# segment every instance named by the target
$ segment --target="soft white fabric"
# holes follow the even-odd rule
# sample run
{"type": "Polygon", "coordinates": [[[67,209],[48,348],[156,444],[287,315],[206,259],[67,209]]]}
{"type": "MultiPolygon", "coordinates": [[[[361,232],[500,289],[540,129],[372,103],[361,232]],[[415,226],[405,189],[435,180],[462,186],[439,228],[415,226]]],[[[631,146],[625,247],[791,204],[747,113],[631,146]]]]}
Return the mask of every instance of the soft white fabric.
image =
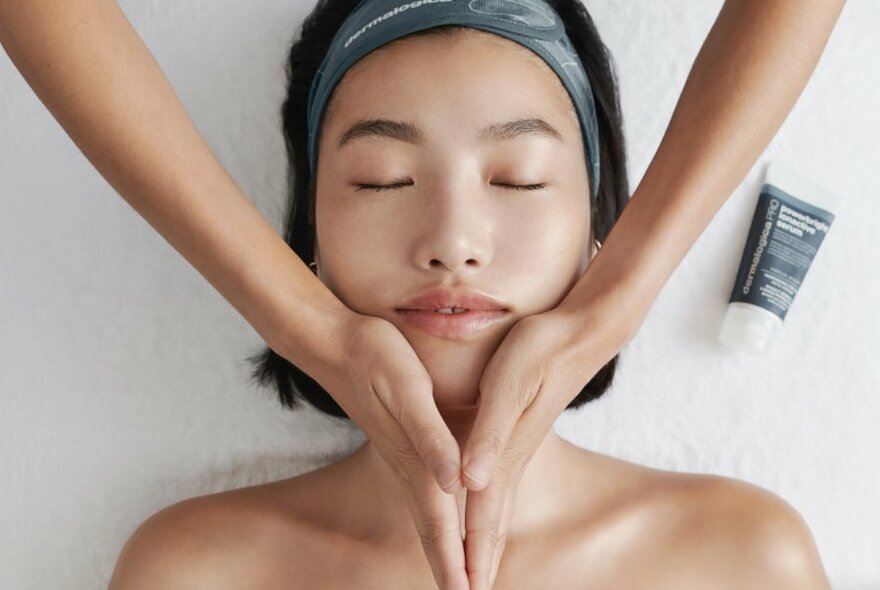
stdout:
{"type": "MultiPolygon", "coordinates": [[[[0,588],[22,590],[53,588],[92,589],[106,585],[122,543],[147,515],[184,498],[291,476],[334,460],[363,440],[361,432],[311,411],[281,412],[272,396],[249,385],[244,357],[258,350],[263,341],[224,299],[111,189],[81,154],[0,51],[0,565],[0,588]]],[[[876,356],[880,331],[877,222],[880,150],[878,40],[879,3],[851,0],[806,91],[769,147],[666,284],[639,333],[623,350],[617,380],[605,398],[559,420],[558,432],[582,446],[655,467],[739,477],[776,492],[796,507],[810,524],[836,590],[880,589],[880,471],[878,467],[880,388],[876,356]],[[716,339],[766,163],[779,155],[847,199],[766,359],[756,361],[721,348],[716,339]]],[[[284,91],[283,66],[289,42],[314,1],[125,2],[121,5],[155,55],[204,136],[241,187],[279,229],[284,199],[285,173],[279,111],[284,91]]],[[[693,60],[721,5],[721,0],[587,1],[619,67],[633,188],[641,178],[661,138],[693,60]]]]}

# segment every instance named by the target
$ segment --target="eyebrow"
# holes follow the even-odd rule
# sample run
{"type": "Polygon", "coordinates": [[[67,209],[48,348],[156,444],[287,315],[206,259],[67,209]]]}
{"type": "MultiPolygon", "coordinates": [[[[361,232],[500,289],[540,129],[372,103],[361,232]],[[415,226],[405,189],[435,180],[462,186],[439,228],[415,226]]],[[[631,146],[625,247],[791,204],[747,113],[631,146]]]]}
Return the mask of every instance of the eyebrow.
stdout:
{"type": "MultiPolygon", "coordinates": [[[[341,135],[337,143],[337,150],[358,138],[371,137],[385,137],[417,145],[423,143],[424,135],[418,126],[409,122],[384,119],[364,119],[354,123],[341,135]]],[[[509,140],[525,135],[531,135],[550,138],[564,143],[561,133],[544,119],[536,117],[514,119],[489,125],[478,132],[476,139],[481,142],[497,142],[509,140]]]]}

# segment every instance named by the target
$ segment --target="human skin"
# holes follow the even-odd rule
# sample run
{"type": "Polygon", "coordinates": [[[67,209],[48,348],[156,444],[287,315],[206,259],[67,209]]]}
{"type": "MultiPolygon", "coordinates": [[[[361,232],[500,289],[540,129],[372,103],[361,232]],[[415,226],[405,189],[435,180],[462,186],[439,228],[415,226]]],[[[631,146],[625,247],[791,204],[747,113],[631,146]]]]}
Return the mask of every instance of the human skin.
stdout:
{"type": "Polygon", "coordinates": [[[475,493],[466,515],[467,529],[478,533],[474,544],[467,544],[466,559],[473,590],[485,590],[487,578],[503,551],[511,487],[559,412],[575,396],[577,389],[632,338],[668,278],[775,134],[800,95],[815,68],[844,5],[844,0],[777,0],[729,0],[724,3],[695,60],[662,141],[638,187],[603,244],[602,251],[558,307],[529,324],[515,327],[490,361],[481,380],[481,407],[467,445],[462,449],[463,483],[475,493]],[[537,341],[562,361],[540,366],[530,362],[537,341]]]}
{"type": "Polygon", "coordinates": [[[588,175],[577,116],[561,82],[541,59],[519,46],[520,59],[505,60],[511,42],[477,31],[483,44],[470,53],[465,45],[458,63],[419,50],[423,44],[433,48],[431,39],[409,48],[391,44],[368,55],[350,71],[338,87],[320,143],[316,207],[316,257],[319,277],[348,307],[360,313],[387,319],[406,337],[430,374],[436,403],[442,415],[446,407],[477,406],[478,382],[484,367],[512,325],[520,319],[556,307],[581,275],[591,254],[588,175]],[[411,296],[433,285],[473,287],[499,298],[510,311],[505,320],[478,334],[459,340],[439,338],[407,324],[396,310],[411,296]],[[420,146],[388,137],[356,137],[338,149],[337,140],[355,121],[383,119],[411,122],[420,128],[426,139],[420,146]],[[532,133],[497,142],[476,140],[478,130],[495,123],[541,117],[560,132],[561,140],[532,133]],[[498,68],[491,77],[485,77],[485,67],[475,67],[475,55],[498,68]],[[398,182],[411,185],[380,191],[357,185],[391,185],[398,182]],[[544,74],[534,81],[524,77],[523,69],[537,69],[544,74]],[[522,190],[503,185],[540,185],[546,186],[537,190],[522,190]]]}
{"type": "MultiPolygon", "coordinates": [[[[336,106],[322,142],[316,214],[319,276],[350,308],[388,319],[404,333],[433,379],[437,406],[460,445],[466,442],[475,419],[480,374],[509,327],[519,319],[555,306],[590,263],[587,179],[577,120],[562,86],[548,66],[515,44],[478,31],[455,39],[418,38],[405,40],[370,55],[339,84],[336,106]],[[424,286],[450,282],[474,285],[501,298],[513,312],[506,323],[460,338],[448,339],[422,332],[401,321],[394,308],[424,286]],[[426,136],[420,146],[380,137],[361,138],[337,150],[335,140],[355,120],[389,118],[415,123],[426,136]],[[559,130],[565,142],[530,136],[483,146],[472,138],[486,124],[521,117],[541,117],[559,130]],[[410,185],[387,191],[358,190],[359,184],[388,185],[401,182],[410,185]],[[517,191],[494,184],[546,184],[545,190],[517,191]]],[[[512,510],[508,546],[493,587],[501,589],[556,588],[829,588],[808,528],[793,509],[768,491],[732,480],[649,469],[579,449],[552,432],[545,436],[523,475],[512,510]]],[[[215,588],[433,588],[434,580],[411,519],[408,492],[369,441],[347,458],[303,476],[186,501],[161,511],[139,527],[120,555],[110,590],[135,590],[147,581],[171,588],[190,578],[215,588]]],[[[469,491],[463,490],[453,497],[462,527],[469,491]]]]}
{"type": "MultiPolygon", "coordinates": [[[[372,367],[373,382],[384,383],[383,399],[399,413],[393,415],[373,398],[356,396],[355,379],[341,379],[329,390],[363,430],[379,434],[402,457],[421,456],[432,470],[448,461],[459,465],[459,450],[423,397],[409,394],[428,389],[411,362],[413,355],[388,331],[383,339],[360,338],[373,344],[373,349],[345,346],[350,335],[377,335],[382,324],[367,324],[352,315],[301,262],[241,192],[198,133],[156,63],[115,3],[108,0],[1,0],[0,5],[0,41],[30,86],[108,183],[221,293],[274,349],[319,380],[329,383],[348,366],[372,367]],[[430,432],[419,446],[416,432],[430,432]]],[[[812,73],[844,4],[843,0],[727,0],[695,62],[663,140],[632,199],[588,271],[560,306],[578,324],[579,338],[567,340],[586,381],[589,370],[612,357],[635,332],[660,289],[781,125],[812,73]]],[[[495,443],[504,450],[504,463],[522,465],[509,458],[532,456],[555,412],[546,412],[545,429],[535,428],[532,436],[507,438],[522,421],[504,400],[508,392],[488,387],[477,435],[462,452],[465,465],[482,450],[493,431],[503,433],[495,443]]],[[[514,373],[533,345],[526,332],[501,362],[487,365],[488,382],[501,383],[501,376],[514,373]]],[[[508,508],[490,499],[470,520],[500,544],[505,530],[495,530],[497,515],[508,508]]],[[[421,485],[422,521],[436,520],[432,493],[421,485]]],[[[446,571],[459,564],[439,538],[433,550],[446,571]]],[[[515,375],[524,392],[545,376],[532,371],[515,375]]],[[[561,407],[572,392],[563,387],[549,393],[553,406],[561,407]]],[[[463,481],[472,490],[484,489],[464,468],[463,481]]],[[[492,482],[504,489],[507,485],[497,469],[492,482]]],[[[488,572],[484,556],[475,567],[488,572]]],[[[441,485],[450,480],[435,474],[441,485]]]]}

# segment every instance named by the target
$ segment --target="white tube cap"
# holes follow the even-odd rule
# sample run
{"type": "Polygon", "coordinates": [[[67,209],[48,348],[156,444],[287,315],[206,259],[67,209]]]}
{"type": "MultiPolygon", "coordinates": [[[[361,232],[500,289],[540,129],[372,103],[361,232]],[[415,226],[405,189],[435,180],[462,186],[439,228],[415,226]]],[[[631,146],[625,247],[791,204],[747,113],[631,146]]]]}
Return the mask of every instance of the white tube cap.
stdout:
{"type": "Polygon", "coordinates": [[[778,316],[756,305],[739,302],[729,304],[719,335],[719,342],[729,348],[741,352],[745,352],[758,357],[762,357],[776,327],[782,323],[778,316]]]}

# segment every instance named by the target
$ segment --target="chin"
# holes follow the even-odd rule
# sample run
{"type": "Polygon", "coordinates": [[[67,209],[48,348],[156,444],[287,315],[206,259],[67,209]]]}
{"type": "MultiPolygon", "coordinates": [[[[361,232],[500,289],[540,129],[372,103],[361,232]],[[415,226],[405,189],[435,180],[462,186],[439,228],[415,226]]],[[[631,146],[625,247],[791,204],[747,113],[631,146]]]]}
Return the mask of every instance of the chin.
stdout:
{"type": "Polygon", "coordinates": [[[476,406],[479,395],[479,382],[484,364],[477,367],[473,366],[463,367],[459,366],[442,369],[438,367],[436,363],[427,363],[426,367],[432,379],[433,385],[433,396],[438,407],[455,408],[476,406]]]}
{"type": "Polygon", "coordinates": [[[435,403],[439,409],[462,410],[477,407],[479,394],[479,383],[486,365],[508,332],[513,323],[495,330],[487,330],[468,339],[447,339],[428,334],[403,323],[395,316],[391,321],[395,324],[410,344],[432,379],[435,403]]]}
{"type": "Polygon", "coordinates": [[[479,394],[479,383],[486,365],[497,347],[496,342],[468,342],[443,341],[439,342],[416,342],[413,347],[432,379],[434,398],[438,408],[461,409],[476,407],[479,394]]]}
{"type": "Polygon", "coordinates": [[[435,379],[434,390],[434,396],[435,404],[442,413],[448,411],[462,411],[476,409],[478,405],[478,392],[476,388],[476,384],[471,384],[468,388],[457,390],[449,390],[438,384],[435,379]]]}

